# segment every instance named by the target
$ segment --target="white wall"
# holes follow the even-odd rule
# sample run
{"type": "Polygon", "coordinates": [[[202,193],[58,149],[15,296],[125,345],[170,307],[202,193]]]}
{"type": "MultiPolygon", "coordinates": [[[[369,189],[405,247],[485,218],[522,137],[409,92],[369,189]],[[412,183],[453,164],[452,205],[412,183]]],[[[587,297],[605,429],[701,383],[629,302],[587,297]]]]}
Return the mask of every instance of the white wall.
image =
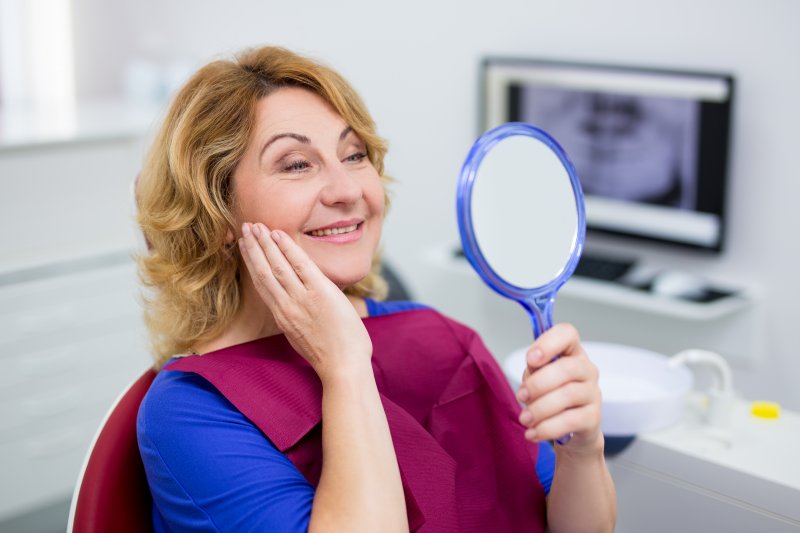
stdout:
{"type": "Polygon", "coordinates": [[[401,2],[307,0],[303,3],[236,0],[224,3],[191,0],[120,2],[74,0],[79,93],[85,97],[119,94],[124,67],[135,59],[195,63],[248,46],[265,43],[280,44],[325,60],[349,78],[364,96],[391,148],[387,169],[397,178],[394,206],[386,227],[386,251],[414,285],[424,286],[424,266],[418,251],[434,243],[458,240],[453,205],[457,172],[476,133],[478,59],[488,53],[733,72],[738,85],[731,163],[730,220],[727,251],[718,258],[637,244],[632,250],[665,266],[688,269],[715,279],[756,287],[762,292],[765,314],[764,360],[757,367],[737,371],[737,385],[749,396],[776,399],[794,409],[800,409],[800,387],[794,386],[800,373],[800,358],[795,341],[800,253],[794,229],[800,226],[797,126],[800,122],[800,31],[800,4],[795,0],[677,0],[670,2],[623,0],[564,0],[557,2],[499,0],[472,2],[410,0],[401,2]]]}

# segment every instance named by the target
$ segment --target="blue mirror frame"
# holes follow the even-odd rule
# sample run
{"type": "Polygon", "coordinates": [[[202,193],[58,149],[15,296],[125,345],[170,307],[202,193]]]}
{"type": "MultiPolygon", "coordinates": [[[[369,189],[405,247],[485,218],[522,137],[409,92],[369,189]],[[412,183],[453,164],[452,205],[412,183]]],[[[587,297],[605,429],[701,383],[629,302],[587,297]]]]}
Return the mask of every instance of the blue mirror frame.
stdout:
{"type": "Polygon", "coordinates": [[[534,339],[552,326],[552,314],[556,294],[560,287],[571,277],[577,266],[585,244],[586,221],[583,193],[577,173],[563,148],[546,132],[530,124],[518,122],[510,122],[489,130],[478,138],[471,149],[462,167],[457,187],[457,215],[463,250],[467,259],[486,284],[503,296],[516,300],[525,308],[531,319],[534,339]],[[538,287],[521,287],[510,283],[495,271],[480,249],[474,232],[471,207],[473,187],[481,163],[486,155],[497,143],[511,136],[524,136],[531,137],[545,144],[560,160],[570,179],[577,209],[578,222],[576,235],[571,245],[569,257],[564,267],[552,280],[538,287]]]}

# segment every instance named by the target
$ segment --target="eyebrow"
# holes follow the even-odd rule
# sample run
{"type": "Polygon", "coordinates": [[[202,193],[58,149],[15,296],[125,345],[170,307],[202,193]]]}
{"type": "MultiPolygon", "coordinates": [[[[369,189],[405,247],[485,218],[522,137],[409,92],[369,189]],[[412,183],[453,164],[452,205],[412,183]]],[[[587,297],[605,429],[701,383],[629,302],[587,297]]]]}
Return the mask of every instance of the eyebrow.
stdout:
{"type": "MultiPolygon", "coordinates": [[[[260,157],[263,157],[264,152],[266,151],[268,147],[278,140],[284,138],[289,138],[294,139],[301,143],[306,145],[311,143],[310,139],[306,136],[300,134],[287,132],[289,133],[281,133],[271,136],[261,150],[260,157]]],[[[339,138],[340,142],[346,138],[353,131],[352,127],[348,126],[340,133],[339,138]]]]}

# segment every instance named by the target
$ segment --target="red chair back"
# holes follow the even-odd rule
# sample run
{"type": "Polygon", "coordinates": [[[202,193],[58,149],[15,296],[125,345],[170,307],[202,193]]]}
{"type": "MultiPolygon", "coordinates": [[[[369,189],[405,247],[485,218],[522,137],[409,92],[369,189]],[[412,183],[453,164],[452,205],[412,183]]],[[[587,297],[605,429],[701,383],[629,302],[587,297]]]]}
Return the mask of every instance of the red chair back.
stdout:
{"type": "Polygon", "coordinates": [[[152,501],[137,443],[136,420],[139,407],[156,374],[154,370],[149,369],[125,390],[111,409],[91,446],[74,494],[67,531],[82,533],[114,532],[119,533],[152,531],[152,501]]]}

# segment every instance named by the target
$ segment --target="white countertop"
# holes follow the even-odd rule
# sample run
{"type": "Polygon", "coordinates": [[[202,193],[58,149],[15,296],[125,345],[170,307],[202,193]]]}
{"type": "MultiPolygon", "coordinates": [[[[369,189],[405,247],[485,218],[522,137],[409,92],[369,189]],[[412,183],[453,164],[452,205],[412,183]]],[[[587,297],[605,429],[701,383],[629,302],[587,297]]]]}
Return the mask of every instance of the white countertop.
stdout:
{"type": "Polygon", "coordinates": [[[683,420],[665,430],[641,433],[625,448],[608,458],[608,465],[616,484],[618,496],[618,531],[622,533],[648,531],[663,533],[674,531],[763,531],[787,533],[800,531],[800,465],[797,448],[800,441],[800,414],[783,410],[778,419],[759,419],[750,414],[750,402],[741,399],[735,400],[729,423],[722,427],[713,427],[705,423],[700,416],[703,406],[699,395],[692,398],[683,420]]]}
{"type": "Polygon", "coordinates": [[[684,417],[679,423],[667,429],[638,435],[639,439],[703,460],[800,491],[800,453],[798,449],[800,442],[800,414],[782,408],[778,419],[761,419],[750,414],[751,402],[736,398],[733,404],[729,423],[721,427],[714,427],[703,421],[701,416],[702,398],[698,396],[692,399],[684,417]]]}

